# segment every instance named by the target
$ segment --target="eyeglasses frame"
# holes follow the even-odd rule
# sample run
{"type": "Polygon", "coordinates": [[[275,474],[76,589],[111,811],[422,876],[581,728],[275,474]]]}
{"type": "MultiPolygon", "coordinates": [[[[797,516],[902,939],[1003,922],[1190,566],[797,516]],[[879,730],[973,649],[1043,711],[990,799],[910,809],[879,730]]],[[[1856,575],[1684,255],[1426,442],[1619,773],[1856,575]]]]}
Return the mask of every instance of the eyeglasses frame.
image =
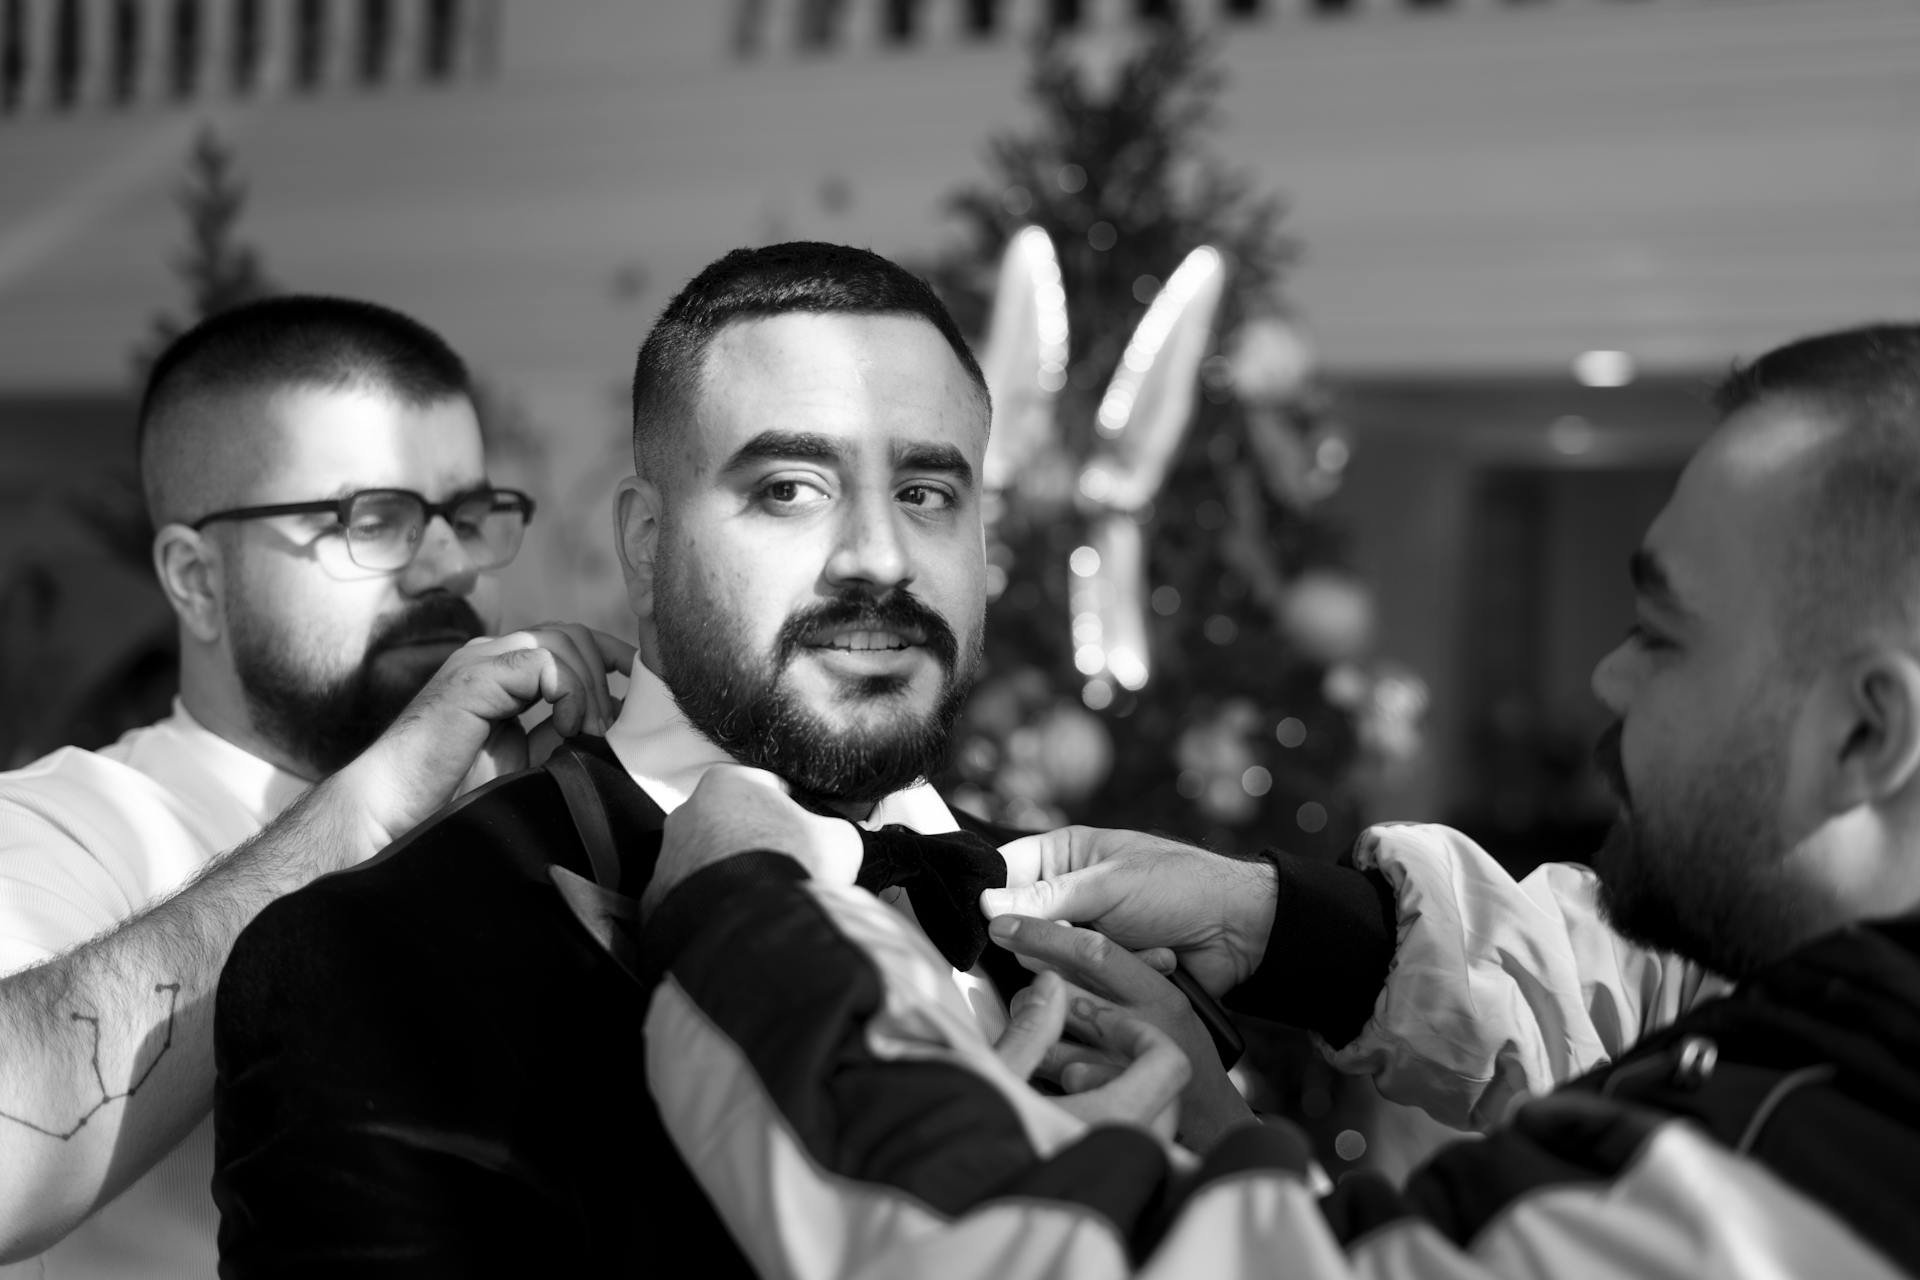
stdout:
{"type": "Polygon", "coordinates": [[[418,500],[423,510],[423,531],[436,515],[452,526],[452,518],[460,505],[484,494],[495,498],[506,497],[521,506],[523,524],[530,524],[536,508],[535,500],[523,491],[509,488],[491,487],[475,490],[446,502],[434,503],[413,489],[379,488],[359,490],[338,499],[309,501],[233,508],[208,514],[187,524],[189,529],[199,533],[207,524],[223,521],[236,521],[287,515],[333,513],[341,531],[348,529],[348,517],[353,503],[367,495],[400,495],[418,500]]]}

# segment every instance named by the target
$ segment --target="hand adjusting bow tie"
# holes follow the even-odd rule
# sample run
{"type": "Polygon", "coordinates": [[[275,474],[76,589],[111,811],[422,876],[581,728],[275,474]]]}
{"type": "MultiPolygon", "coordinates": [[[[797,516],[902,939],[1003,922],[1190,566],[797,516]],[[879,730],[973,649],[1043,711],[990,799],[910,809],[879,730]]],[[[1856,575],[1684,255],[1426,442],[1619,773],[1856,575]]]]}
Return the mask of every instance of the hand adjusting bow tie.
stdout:
{"type": "MultiPolygon", "coordinates": [[[[863,859],[855,884],[877,894],[895,885],[904,889],[923,932],[949,963],[962,971],[973,969],[988,945],[986,923],[977,906],[981,891],[1006,885],[1006,865],[993,843],[969,832],[922,834],[899,824],[872,831],[855,826],[863,841],[863,859]]],[[[639,927],[638,900],[555,866],[548,873],[572,912],[605,950],[637,977],[640,972],[635,940],[639,927]]]]}
{"type": "Polygon", "coordinates": [[[1006,864],[995,846],[983,837],[964,831],[940,834],[921,833],[893,823],[877,830],[859,829],[865,853],[855,884],[876,894],[894,885],[904,889],[921,928],[946,960],[957,970],[970,971],[978,962],[988,943],[986,924],[977,904],[982,890],[1006,886],[1006,864]]]}

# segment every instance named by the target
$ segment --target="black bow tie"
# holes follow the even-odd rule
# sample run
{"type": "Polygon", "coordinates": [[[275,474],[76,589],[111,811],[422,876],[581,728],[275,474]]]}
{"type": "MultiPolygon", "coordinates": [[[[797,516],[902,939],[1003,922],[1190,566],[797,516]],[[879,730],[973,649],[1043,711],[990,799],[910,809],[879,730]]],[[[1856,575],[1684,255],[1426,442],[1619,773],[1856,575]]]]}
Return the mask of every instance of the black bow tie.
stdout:
{"type": "MultiPolygon", "coordinates": [[[[977,906],[981,891],[1006,885],[1006,867],[996,847],[983,837],[965,831],[927,835],[897,824],[872,831],[855,825],[863,844],[863,859],[855,884],[876,894],[896,885],[904,890],[923,932],[953,968],[971,971],[987,948],[986,923],[977,906]]],[[[548,872],[570,909],[604,949],[637,978],[641,972],[638,956],[639,909],[634,885],[625,894],[555,866],[548,872]]],[[[643,862],[649,871],[659,845],[653,844],[643,862]]]]}
{"type": "Polygon", "coordinates": [[[957,970],[970,971],[978,962],[988,943],[986,922],[977,905],[981,891],[1006,885],[1006,864],[995,846],[983,837],[964,831],[928,835],[894,823],[876,830],[859,829],[865,851],[855,885],[877,894],[891,886],[903,887],[922,930],[947,961],[957,970]]]}

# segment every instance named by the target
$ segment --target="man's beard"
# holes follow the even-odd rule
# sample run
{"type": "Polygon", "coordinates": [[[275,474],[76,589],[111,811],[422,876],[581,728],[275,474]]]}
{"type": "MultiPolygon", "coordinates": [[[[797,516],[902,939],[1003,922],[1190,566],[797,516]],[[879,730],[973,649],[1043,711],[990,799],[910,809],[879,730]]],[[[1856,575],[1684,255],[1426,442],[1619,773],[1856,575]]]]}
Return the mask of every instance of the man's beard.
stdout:
{"type": "MultiPolygon", "coordinates": [[[[664,594],[657,615],[663,679],[688,723],[737,761],[782,776],[800,797],[866,806],[938,772],[951,756],[956,721],[965,704],[979,660],[979,641],[963,656],[953,631],[939,614],[902,589],[879,596],[857,592],[807,608],[789,617],[776,639],[770,662],[747,651],[739,638],[743,632],[686,592],[674,590],[664,594]],[[880,724],[836,729],[806,704],[786,678],[790,664],[824,628],[919,633],[946,675],[934,708],[918,716],[901,708],[880,724]]],[[[860,682],[841,700],[852,703],[900,696],[909,682],[894,676],[876,676],[860,682]]]]}
{"type": "Polygon", "coordinates": [[[276,635],[242,611],[230,616],[235,666],[256,731],[319,778],[330,775],[355,758],[380,736],[434,673],[408,665],[387,672],[376,661],[382,653],[410,642],[459,636],[467,640],[484,633],[483,623],[464,597],[435,593],[380,620],[359,663],[344,673],[329,675],[302,664],[295,647],[284,634],[276,635]]]}
{"type": "Polygon", "coordinates": [[[1608,924],[1632,941],[1681,955],[1727,977],[1744,978],[1790,951],[1799,940],[1797,899],[1803,891],[1783,873],[1790,850],[1777,827],[1775,814],[1785,774],[1782,729],[1763,712],[1728,736],[1698,775],[1678,782],[1670,799],[1630,796],[1621,756],[1622,725],[1612,724],[1595,746],[1594,759],[1622,807],[1605,844],[1592,861],[1600,885],[1599,904],[1608,924]]]}

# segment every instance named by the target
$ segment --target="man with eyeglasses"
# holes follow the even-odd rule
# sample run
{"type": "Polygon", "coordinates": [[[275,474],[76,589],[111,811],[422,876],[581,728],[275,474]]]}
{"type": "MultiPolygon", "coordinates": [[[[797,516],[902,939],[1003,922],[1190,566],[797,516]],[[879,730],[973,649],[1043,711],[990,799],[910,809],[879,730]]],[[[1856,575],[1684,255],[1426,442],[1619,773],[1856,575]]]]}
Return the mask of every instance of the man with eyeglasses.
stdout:
{"type": "Polygon", "coordinates": [[[525,765],[529,748],[515,717],[545,700],[554,732],[603,731],[613,716],[604,673],[628,666],[631,646],[580,626],[549,625],[495,639],[497,571],[514,559],[535,505],[527,495],[490,484],[465,365],[435,333],[387,308],[332,297],[286,296],[244,306],[207,320],[169,346],[152,369],[139,416],[141,477],[155,529],[153,564],[180,627],[180,688],[173,714],[95,753],[68,748],[0,777],[0,1109],[0,1258],[43,1277],[207,1277],[216,1269],[211,1180],[214,986],[236,935],[278,895],[372,855],[469,785],[525,765]]]}

